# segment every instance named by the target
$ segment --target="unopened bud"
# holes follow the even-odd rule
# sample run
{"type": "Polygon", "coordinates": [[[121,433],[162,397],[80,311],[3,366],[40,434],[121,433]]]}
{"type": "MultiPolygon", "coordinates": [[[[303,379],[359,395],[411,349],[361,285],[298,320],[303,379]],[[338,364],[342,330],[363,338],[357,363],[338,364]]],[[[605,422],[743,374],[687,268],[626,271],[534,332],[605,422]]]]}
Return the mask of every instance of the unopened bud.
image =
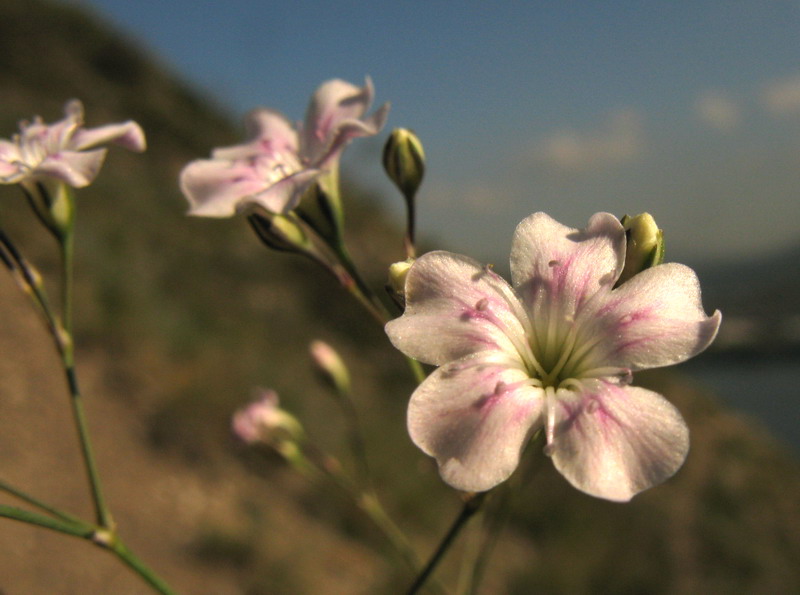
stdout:
{"type": "Polygon", "coordinates": [[[248,220],[256,233],[265,244],[275,250],[298,253],[305,253],[314,248],[313,244],[297,221],[288,216],[276,214],[269,214],[263,215],[255,211],[248,216],[248,220]]]}
{"type": "Polygon", "coordinates": [[[415,260],[416,259],[409,259],[394,263],[389,268],[389,281],[388,286],[396,295],[404,299],[405,293],[405,284],[408,273],[415,260]]]}
{"type": "Polygon", "coordinates": [[[72,233],[75,219],[75,204],[72,189],[65,182],[47,182],[36,180],[29,180],[21,183],[22,188],[29,200],[29,204],[33,208],[40,220],[61,243],[72,233]]]}
{"type": "Polygon", "coordinates": [[[418,137],[410,130],[399,128],[394,130],[386,142],[383,153],[383,165],[389,177],[403,194],[407,201],[412,201],[421,184],[425,169],[425,157],[423,147],[418,137]]]}
{"type": "Polygon", "coordinates": [[[262,389],[257,399],[234,414],[232,421],[232,428],[235,435],[244,442],[251,445],[260,443],[268,445],[283,454],[289,446],[297,444],[303,440],[304,434],[301,423],[292,415],[279,407],[279,399],[277,393],[273,390],[262,389]]]}
{"type": "Polygon", "coordinates": [[[658,228],[654,219],[649,213],[642,213],[633,217],[626,215],[622,217],[621,221],[626,234],[626,252],[624,268],[616,285],[620,285],[635,275],[644,270],[662,263],[664,258],[664,247],[663,232],[658,228]]]}
{"type": "Polygon", "coordinates": [[[337,393],[344,394],[349,394],[351,385],[349,372],[344,362],[337,352],[330,345],[319,340],[311,342],[310,348],[310,352],[315,365],[320,372],[323,378],[337,393]]]}
{"type": "Polygon", "coordinates": [[[342,208],[341,201],[335,196],[338,191],[337,182],[334,174],[328,173],[320,178],[305,191],[295,211],[314,231],[330,243],[335,244],[340,238],[344,215],[342,208]]]}
{"type": "Polygon", "coordinates": [[[61,182],[50,189],[50,211],[54,225],[59,231],[62,237],[66,237],[73,229],[75,217],[75,208],[74,197],[71,188],[66,184],[61,182]]]}

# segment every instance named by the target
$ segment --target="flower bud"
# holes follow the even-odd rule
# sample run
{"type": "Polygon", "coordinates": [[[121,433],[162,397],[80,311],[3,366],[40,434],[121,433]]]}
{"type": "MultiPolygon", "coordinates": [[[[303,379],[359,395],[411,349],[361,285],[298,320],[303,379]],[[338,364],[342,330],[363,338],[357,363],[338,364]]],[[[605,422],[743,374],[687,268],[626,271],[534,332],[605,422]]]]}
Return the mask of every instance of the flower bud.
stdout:
{"type": "Polygon", "coordinates": [[[63,242],[72,232],[75,219],[75,203],[72,189],[66,183],[49,180],[26,180],[19,184],[28,199],[29,204],[39,219],[56,238],[59,242],[63,242]]]}
{"type": "Polygon", "coordinates": [[[633,217],[626,215],[622,217],[621,221],[626,234],[626,254],[624,267],[616,286],[628,280],[639,272],[662,263],[664,258],[664,247],[663,232],[658,228],[654,219],[649,213],[642,213],[633,217]]]}
{"type": "Polygon", "coordinates": [[[75,215],[75,206],[74,197],[70,187],[66,184],[62,182],[57,184],[50,193],[51,198],[50,211],[53,221],[55,225],[63,236],[70,234],[74,225],[75,215]]]}
{"type": "Polygon", "coordinates": [[[255,212],[248,215],[248,220],[259,237],[268,247],[281,251],[297,253],[306,253],[313,249],[313,244],[297,221],[290,217],[271,213],[265,215],[255,212]]]}
{"type": "Polygon", "coordinates": [[[413,201],[417,191],[421,184],[425,168],[425,157],[423,147],[418,137],[410,130],[399,128],[394,130],[386,142],[383,153],[383,165],[389,177],[403,194],[407,201],[413,201]]]}
{"type": "Polygon", "coordinates": [[[404,302],[405,290],[405,282],[409,271],[415,260],[416,259],[411,258],[406,260],[394,263],[389,268],[389,275],[388,288],[404,302]]]}
{"type": "Polygon", "coordinates": [[[273,448],[282,454],[294,450],[304,437],[302,425],[294,416],[279,407],[279,399],[275,390],[261,389],[257,399],[245,407],[237,411],[232,418],[232,428],[235,435],[245,443],[251,445],[261,443],[273,448]]]}
{"type": "Polygon", "coordinates": [[[340,241],[340,239],[344,216],[341,203],[335,196],[338,191],[336,177],[333,173],[329,172],[308,188],[304,193],[295,211],[299,217],[321,237],[325,239],[329,244],[334,245],[340,241]]]}
{"type": "Polygon", "coordinates": [[[320,372],[324,380],[339,394],[349,394],[351,385],[349,372],[345,364],[339,355],[330,345],[319,340],[314,340],[310,346],[310,352],[315,365],[320,372]]]}

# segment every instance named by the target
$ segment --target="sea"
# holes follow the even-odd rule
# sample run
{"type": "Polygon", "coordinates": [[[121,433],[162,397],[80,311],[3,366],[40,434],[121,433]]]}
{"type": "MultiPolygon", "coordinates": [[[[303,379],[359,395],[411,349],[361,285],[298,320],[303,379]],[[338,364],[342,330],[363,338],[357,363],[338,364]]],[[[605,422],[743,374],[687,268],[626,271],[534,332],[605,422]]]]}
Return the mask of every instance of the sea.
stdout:
{"type": "Polygon", "coordinates": [[[692,377],[714,392],[724,404],[760,421],[777,439],[787,445],[800,458],[800,356],[787,357],[734,360],[711,358],[704,362],[702,354],[696,359],[682,364],[679,368],[681,372],[692,377]]]}

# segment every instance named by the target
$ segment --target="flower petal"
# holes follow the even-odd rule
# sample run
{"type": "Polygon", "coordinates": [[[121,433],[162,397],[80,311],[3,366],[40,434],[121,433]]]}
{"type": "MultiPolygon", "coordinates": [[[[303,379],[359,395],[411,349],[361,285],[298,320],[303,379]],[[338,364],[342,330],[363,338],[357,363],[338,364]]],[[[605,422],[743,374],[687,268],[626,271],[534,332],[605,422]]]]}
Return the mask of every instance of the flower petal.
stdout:
{"type": "Polygon", "coordinates": [[[228,217],[234,215],[238,206],[244,198],[265,191],[265,181],[257,176],[255,170],[244,163],[238,163],[221,160],[197,160],[190,163],[181,171],[180,186],[190,205],[189,213],[193,215],[215,217],[228,217]]]}
{"type": "Polygon", "coordinates": [[[270,109],[260,108],[250,112],[245,119],[245,125],[250,142],[243,144],[215,149],[212,154],[213,159],[233,160],[242,159],[263,155],[273,158],[283,155],[293,155],[295,160],[298,149],[298,140],[297,133],[288,120],[280,113],[270,109]]]}
{"type": "Polygon", "coordinates": [[[343,121],[340,125],[335,136],[326,151],[317,157],[317,163],[322,167],[330,168],[339,158],[343,150],[352,139],[360,137],[371,136],[378,134],[383,127],[388,117],[389,108],[389,104],[387,103],[378,108],[371,116],[363,120],[353,120],[343,121]]]}
{"type": "Polygon", "coordinates": [[[330,160],[331,154],[340,150],[349,139],[354,137],[375,134],[379,131],[385,121],[388,106],[384,106],[368,119],[362,122],[363,116],[369,108],[373,100],[374,90],[371,79],[366,77],[364,87],[360,88],[340,79],[336,79],[325,82],[316,90],[308,107],[303,128],[302,152],[312,164],[330,160]],[[347,134],[341,135],[346,130],[342,127],[347,127],[347,134]]]}
{"type": "Polygon", "coordinates": [[[525,371],[499,353],[482,353],[469,356],[440,367],[417,388],[410,400],[408,412],[408,429],[413,442],[427,454],[436,458],[443,479],[453,487],[466,491],[485,491],[507,479],[517,467],[521,453],[533,432],[540,426],[542,407],[542,390],[531,386],[525,371]]]}
{"type": "Polygon", "coordinates": [[[16,183],[20,177],[24,175],[24,170],[21,164],[21,157],[18,145],[6,140],[0,139],[0,183],[16,183]]]}
{"type": "Polygon", "coordinates": [[[575,488],[594,496],[615,501],[628,501],[639,492],[663,482],[674,474],[686,458],[689,446],[688,428],[676,408],[659,394],[638,387],[624,386],[605,381],[584,382],[585,392],[577,392],[561,389],[556,393],[554,439],[548,448],[557,469],[575,488]]]}
{"type": "Polygon", "coordinates": [[[623,269],[625,250],[625,235],[621,224],[612,214],[598,213],[593,216],[584,230],[578,230],[562,225],[541,211],[528,217],[517,226],[513,241],[511,255],[511,269],[513,285],[525,302],[531,305],[535,320],[541,307],[548,308],[546,297],[559,304],[559,312],[564,316],[573,316],[583,303],[603,286],[612,286],[623,269]]]}
{"type": "Polygon", "coordinates": [[[669,263],[647,269],[636,275],[609,293],[608,298],[591,305],[581,315],[585,334],[605,337],[593,348],[593,355],[586,361],[601,361],[608,365],[624,367],[633,370],[667,366],[687,360],[704,350],[715,339],[722,316],[718,310],[711,316],[706,315],[702,306],[699,281],[693,270],[681,264],[669,263]]]}
{"type": "Polygon", "coordinates": [[[97,175],[103,163],[107,150],[103,149],[88,151],[63,151],[49,155],[32,171],[34,176],[47,176],[61,180],[74,187],[79,188],[89,185],[97,175]]]}
{"type": "Polygon", "coordinates": [[[427,363],[439,365],[472,353],[489,350],[500,350],[520,360],[519,350],[527,347],[524,325],[528,320],[518,299],[507,282],[488,268],[465,256],[443,251],[436,251],[424,255],[415,262],[408,273],[405,287],[406,307],[404,315],[386,324],[386,331],[393,344],[406,355],[427,363]]]}
{"type": "Polygon", "coordinates": [[[146,149],[146,142],[144,133],[141,127],[134,120],[121,123],[111,124],[90,129],[78,129],[72,136],[69,146],[74,150],[83,150],[111,142],[133,151],[142,152],[146,149]]]}
{"type": "Polygon", "coordinates": [[[254,195],[246,197],[240,202],[258,204],[274,213],[284,214],[294,209],[297,205],[306,189],[313,183],[322,171],[317,169],[304,169],[293,175],[285,177],[265,190],[254,195]]]}

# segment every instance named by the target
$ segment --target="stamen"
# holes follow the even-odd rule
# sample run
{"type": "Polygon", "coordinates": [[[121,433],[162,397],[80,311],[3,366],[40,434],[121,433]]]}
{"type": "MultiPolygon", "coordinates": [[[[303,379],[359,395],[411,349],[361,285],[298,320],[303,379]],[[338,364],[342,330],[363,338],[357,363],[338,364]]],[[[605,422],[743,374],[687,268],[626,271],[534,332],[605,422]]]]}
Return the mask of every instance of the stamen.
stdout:
{"type": "MultiPolygon", "coordinates": [[[[534,330],[529,317],[525,310],[519,297],[506,281],[492,270],[492,265],[484,265],[483,272],[494,282],[493,287],[502,298],[522,327],[524,338],[521,342],[514,332],[506,334],[514,345],[521,359],[528,367],[532,367],[535,373],[541,377],[546,375],[534,352],[536,341],[534,330]]],[[[483,311],[480,305],[487,298],[482,298],[475,306],[476,310],[483,311]]]]}
{"type": "Polygon", "coordinates": [[[580,380],[573,378],[567,378],[559,383],[558,388],[561,389],[570,389],[576,392],[583,392],[584,388],[583,384],[580,380]]]}
{"type": "Polygon", "coordinates": [[[579,343],[579,347],[574,351],[566,364],[575,376],[585,377],[585,373],[580,371],[579,372],[580,365],[585,358],[591,351],[595,347],[606,338],[601,335],[589,340],[584,340],[579,343]]]}
{"type": "Polygon", "coordinates": [[[552,452],[552,445],[554,441],[554,433],[556,409],[555,411],[556,403],[555,388],[551,386],[544,387],[545,395],[545,404],[547,417],[546,422],[546,437],[547,447],[550,447],[550,451],[552,452]]]}
{"type": "Polygon", "coordinates": [[[580,374],[581,379],[594,378],[611,378],[615,377],[619,379],[623,382],[629,383],[632,379],[632,371],[628,368],[609,366],[599,366],[601,367],[592,368],[585,371],[580,374]]]}
{"type": "Polygon", "coordinates": [[[577,330],[573,320],[573,323],[569,325],[569,329],[566,337],[561,346],[561,354],[559,359],[555,366],[550,371],[547,378],[548,382],[553,383],[569,360],[576,343],[577,337],[577,330]]]}

